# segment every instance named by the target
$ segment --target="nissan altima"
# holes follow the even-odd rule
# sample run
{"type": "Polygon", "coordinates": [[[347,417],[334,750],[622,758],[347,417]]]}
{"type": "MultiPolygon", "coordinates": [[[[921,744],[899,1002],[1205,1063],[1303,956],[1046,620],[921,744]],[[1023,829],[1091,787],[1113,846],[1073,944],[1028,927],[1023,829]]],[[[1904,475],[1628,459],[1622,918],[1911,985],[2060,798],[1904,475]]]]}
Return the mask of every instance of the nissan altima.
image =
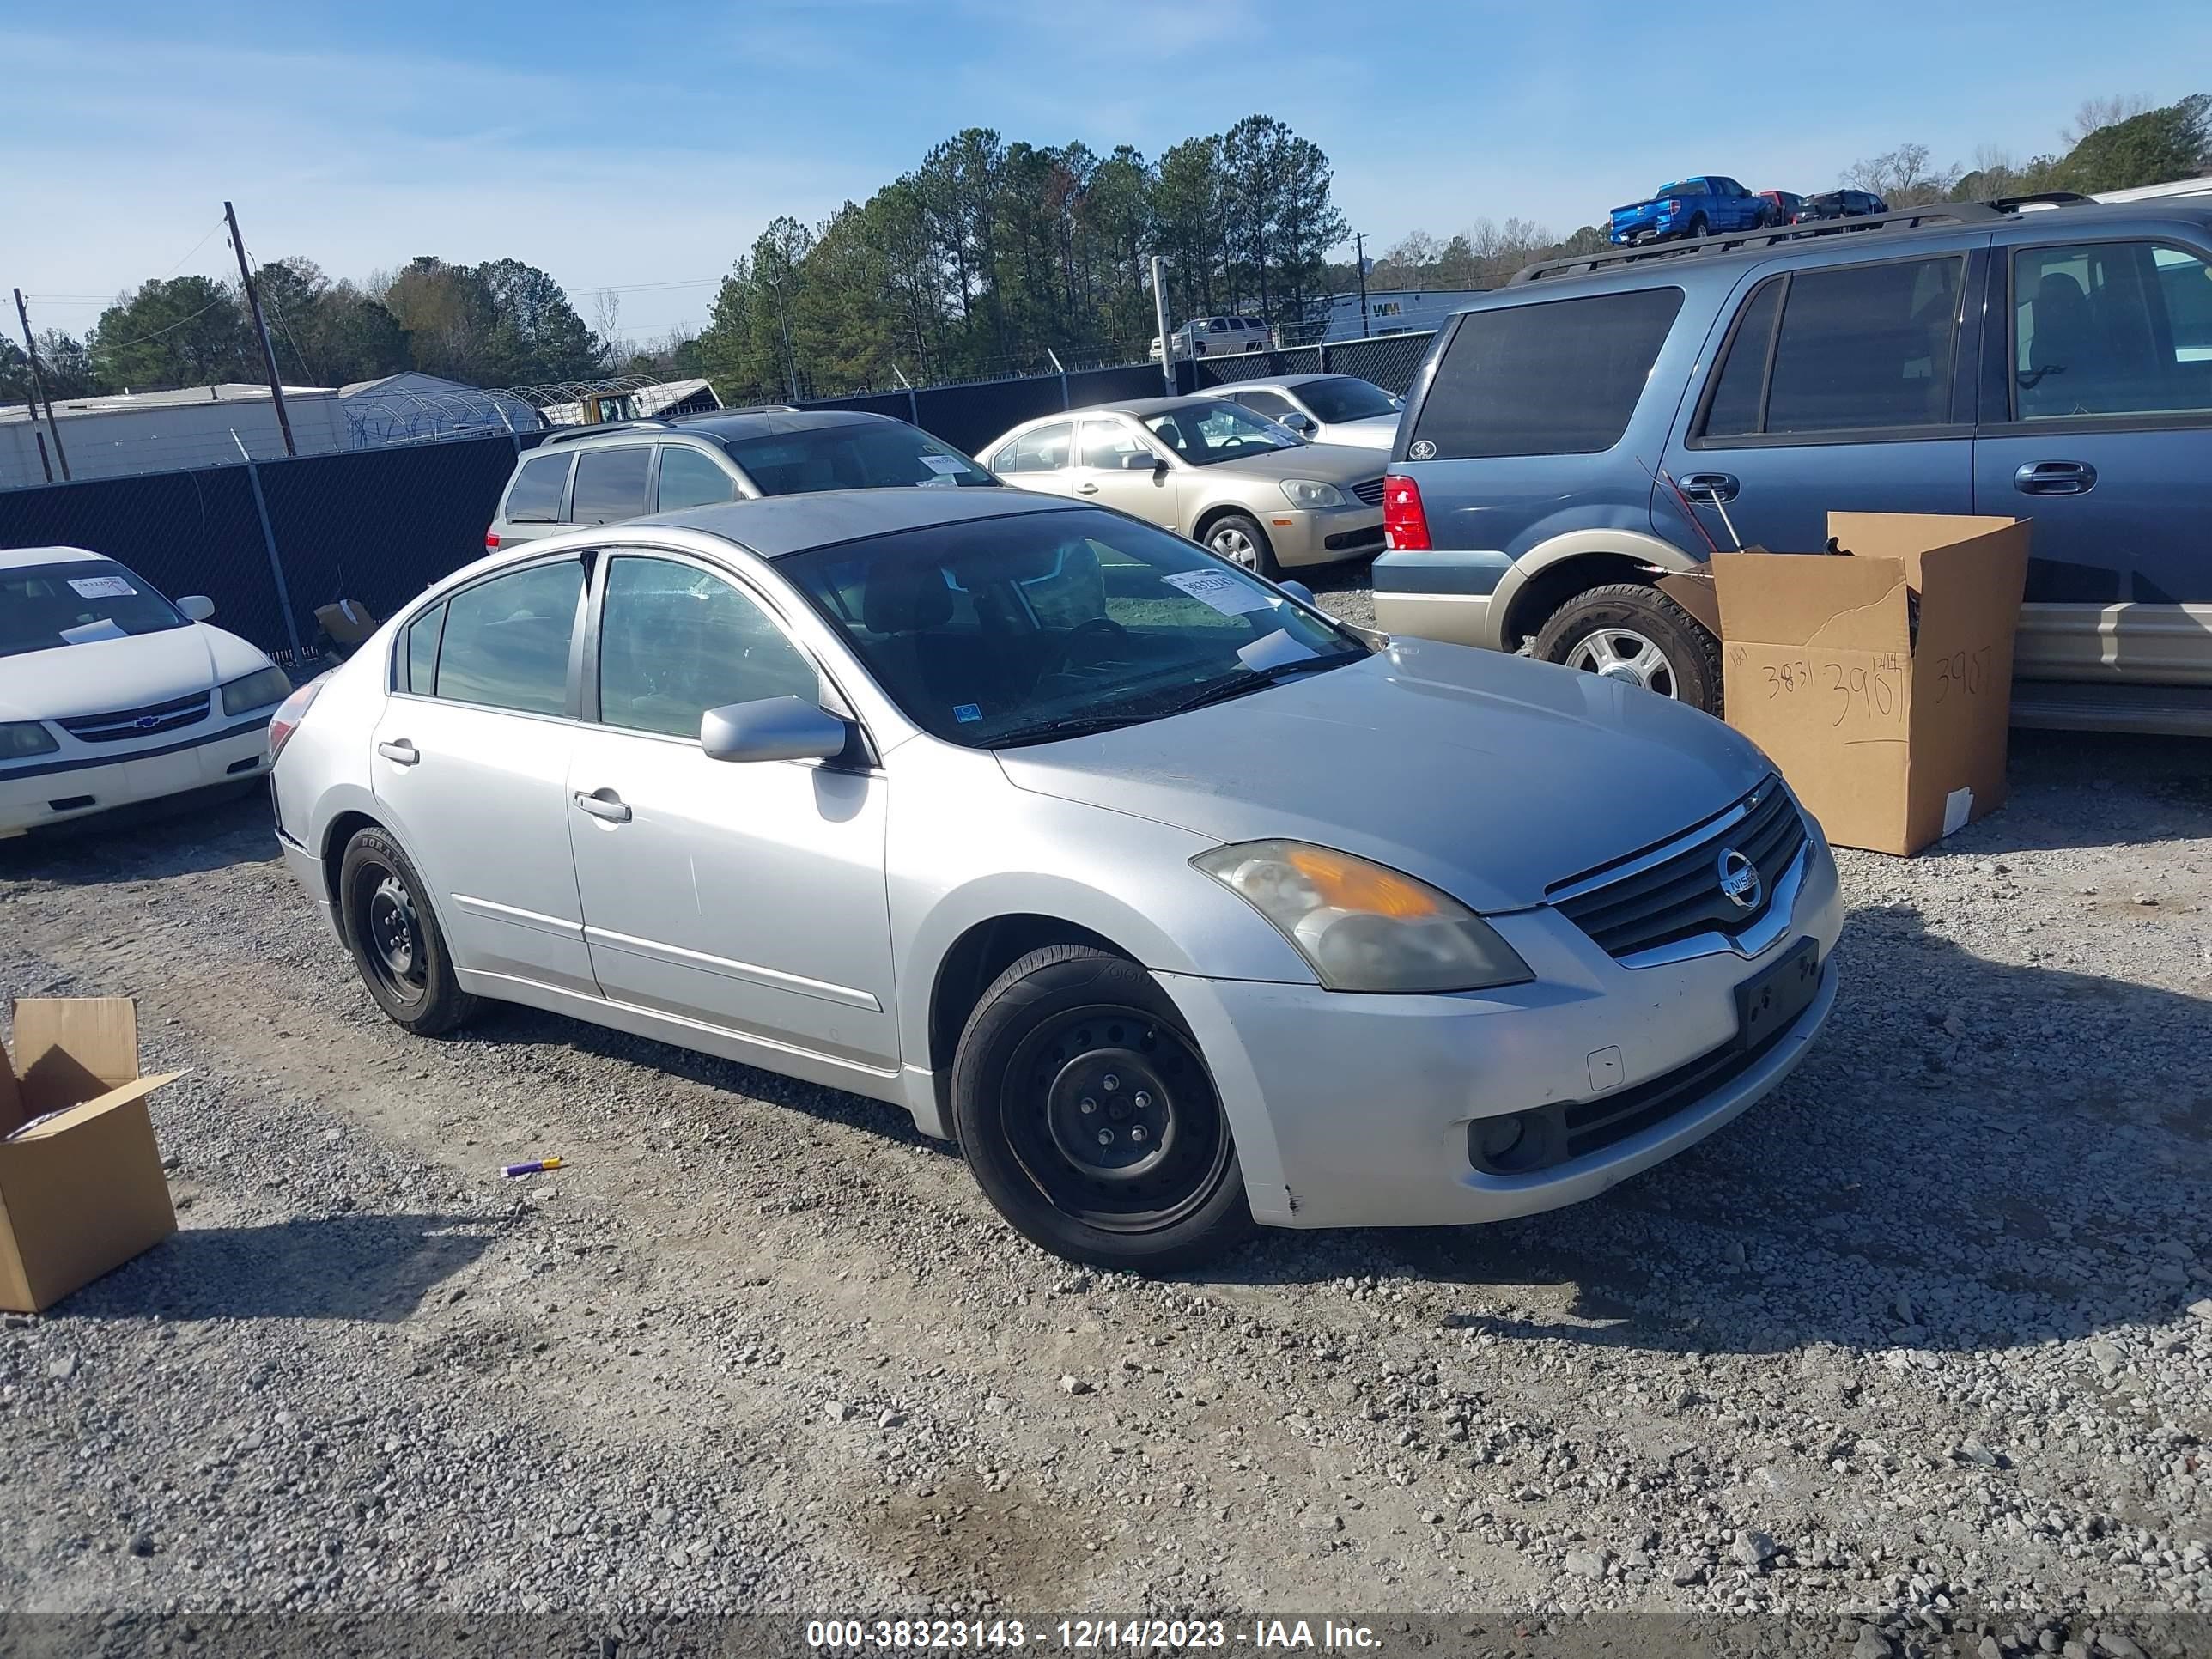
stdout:
{"type": "Polygon", "coordinates": [[[425,1036],[457,1027],[488,998],[531,1005],[892,1103],[960,1148],[988,1199],[1030,1239],[1073,1259],[1145,1271],[1194,1264],[1256,1222],[1288,1227],[1488,1222],[1585,1199],[1685,1148],[1749,1108],[1796,1066],[1833,1004],[1841,903],[1826,842],[1755,748],[1704,714],[1593,675],[1428,641],[1385,641],[1160,528],[1095,506],[1009,491],[848,491],[705,507],[535,541],[457,572],[398,613],[345,665],[293,696],[270,726],[282,851],[388,1016],[425,1036]]]}

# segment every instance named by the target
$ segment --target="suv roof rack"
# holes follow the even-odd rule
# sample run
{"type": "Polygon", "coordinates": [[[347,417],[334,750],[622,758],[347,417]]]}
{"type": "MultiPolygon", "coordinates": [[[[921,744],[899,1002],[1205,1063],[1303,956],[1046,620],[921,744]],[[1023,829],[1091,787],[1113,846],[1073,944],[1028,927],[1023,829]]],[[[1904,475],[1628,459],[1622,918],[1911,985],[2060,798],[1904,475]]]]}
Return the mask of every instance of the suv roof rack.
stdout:
{"type": "Polygon", "coordinates": [[[1705,237],[1609,248],[1603,252],[1533,263],[1510,277],[1509,285],[1603,270],[1646,262],[1741,252],[1826,236],[1849,235],[1894,228],[1913,228],[1929,222],[1970,222],[2011,216],[2022,204],[2071,205],[2093,200],[2069,191],[2049,191],[1987,201],[1943,202],[1881,214],[1808,222],[1744,233],[1710,234],[1705,237]]]}
{"type": "Polygon", "coordinates": [[[690,410],[668,417],[669,422],[707,420],[724,416],[757,413],[792,413],[805,412],[797,405],[787,403],[769,403],[690,410]]]}
{"type": "Polygon", "coordinates": [[[669,423],[659,419],[643,418],[552,428],[541,441],[540,447],[593,436],[637,429],[665,429],[669,423]]]}

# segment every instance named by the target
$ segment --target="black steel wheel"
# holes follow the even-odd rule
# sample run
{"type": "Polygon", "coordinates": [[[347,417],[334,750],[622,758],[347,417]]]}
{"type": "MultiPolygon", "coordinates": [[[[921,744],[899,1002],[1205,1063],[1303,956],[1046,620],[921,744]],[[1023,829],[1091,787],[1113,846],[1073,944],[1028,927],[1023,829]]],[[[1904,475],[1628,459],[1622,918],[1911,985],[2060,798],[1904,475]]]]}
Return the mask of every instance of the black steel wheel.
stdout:
{"type": "Polygon", "coordinates": [[[1163,1272],[1213,1255],[1250,1225],[1231,1133],[1202,1054],[1148,973],[1127,959],[1083,946],[1060,945],[1030,953],[1008,969],[981,999],[958,1048],[952,1082],[956,1129],[979,1185],[1011,1223],[1036,1243],[1064,1256],[1109,1267],[1163,1272]]]}
{"type": "Polygon", "coordinates": [[[381,829],[365,829],[352,837],[341,860],[337,897],[344,936],[369,994],[393,1022],[418,1035],[435,1035],[459,1026],[476,1011],[478,999],[459,988],[451,957],[418,873],[396,842],[381,829]]]}

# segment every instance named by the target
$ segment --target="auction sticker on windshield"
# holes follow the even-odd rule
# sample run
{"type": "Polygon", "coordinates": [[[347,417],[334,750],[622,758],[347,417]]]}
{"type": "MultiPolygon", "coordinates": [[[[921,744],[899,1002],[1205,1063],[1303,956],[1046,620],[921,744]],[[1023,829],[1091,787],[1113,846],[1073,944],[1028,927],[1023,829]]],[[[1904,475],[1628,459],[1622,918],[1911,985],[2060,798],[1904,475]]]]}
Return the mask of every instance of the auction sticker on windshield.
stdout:
{"type": "Polygon", "coordinates": [[[133,597],[137,591],[121,577],[104,575],[81,579],[70,579],[68,585],[81,597],[89,599],[133,597]]]}
{"type": "Polygon", "coordinates": [[[1160,580],[1224,615],[1235,616],[1267,609],[1274,603],[1273,596],[1266,591],[1222,571],[1203,569],[1164,574],[1160,580]]]}

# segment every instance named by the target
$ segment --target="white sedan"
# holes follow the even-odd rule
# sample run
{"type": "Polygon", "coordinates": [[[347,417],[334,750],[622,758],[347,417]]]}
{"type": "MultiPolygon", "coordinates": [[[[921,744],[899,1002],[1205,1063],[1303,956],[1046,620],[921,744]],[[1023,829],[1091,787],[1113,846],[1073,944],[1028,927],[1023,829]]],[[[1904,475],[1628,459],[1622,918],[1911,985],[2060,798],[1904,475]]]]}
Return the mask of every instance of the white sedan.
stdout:
{"type": "Polygon", "coordinates": [[[269,716],[291,690],[288,677],[258,647],[205,622],[214,607],[204,596],[173,602],[126,567],[84,549],[46,547],[0,550],[0,837],[139,801],[254,776],[267,770],[269,716]]]}

